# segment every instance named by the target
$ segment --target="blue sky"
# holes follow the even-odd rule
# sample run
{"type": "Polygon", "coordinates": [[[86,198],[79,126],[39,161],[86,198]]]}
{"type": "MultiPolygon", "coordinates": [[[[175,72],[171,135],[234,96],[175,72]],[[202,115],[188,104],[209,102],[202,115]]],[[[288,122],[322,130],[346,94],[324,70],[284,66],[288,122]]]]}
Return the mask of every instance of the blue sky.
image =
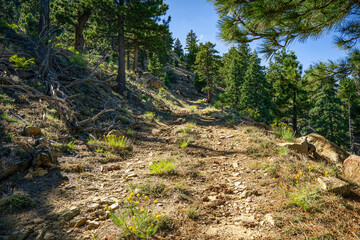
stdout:
{"type": "MultiPolygon", "coordinates": [[[[196,34],[200,42],[204,42],[209,41],[216,44],[216,49],[222,54],[228,51],[229,46],[228,46],[218,38],[219,31],[217,25],[218,18],[214,6],[205,0],[164,0],[169,6],[168,14],[172,17],[170,28],[174,38],[179,38],[184,48],[187,33],[192,29],[196,34]]],[[[299,61],[303,66],[305,70],[312,64],[317,62],[331,60],[336,60],[346,56],[346,52],[337,48],[334,43],[333,33],[332,34],[322,36],[319,40],[308,40],[304,43],[294,43],[287,49],[295,51],[299,61]]],[[[250,46],[254,49],[256,49],[256,42],[250,46]]],[[[263,64],[266,65],[266,63],[263,59],[263,64]]]]}

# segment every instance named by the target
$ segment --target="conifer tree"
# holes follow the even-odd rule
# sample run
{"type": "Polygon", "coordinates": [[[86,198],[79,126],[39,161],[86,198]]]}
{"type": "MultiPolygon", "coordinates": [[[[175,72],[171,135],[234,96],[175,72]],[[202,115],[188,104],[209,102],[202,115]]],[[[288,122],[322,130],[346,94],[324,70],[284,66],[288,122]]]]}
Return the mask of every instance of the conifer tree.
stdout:
{"type": "Polygon", "coordinates": [[[179,39],[178,38],[175,40],[174,47],[174,53],[177,54],[175,55],[179,57],[183,56],[183,48],[181,43],[179,39]]]}
{"type": "Polygon", "coordinates": [[[241,88],[244,81],[245,74],[248,66],[251,54],[248,44],[239,44],[238,48],[234,47],[234,46],[230,48],[228,53],[226,53],[222,59],[222,66],[220,70],[223,81],[226,87],[225,90],[225,94],[223,98],[227,105],[232,107],[237,110],[239,110],[240,94],[241,88]]]}
{"type": "Polygon", "coordinates": [[[216,54],[219,52],[215,50],[215,44],[208,42],[204,43],[206,44],[200,44],[200,49],[196,56],[195,65],[194,63],[195,73],[199,77],[199,81],[206,82],[206,86],[203,90],[207,92],[207,102],[210,103],[212,99],[212,92],[215,84],[218,78],[219,58],[216,54]]]}
{"type": "Polygon", "coordinates": [[[159,78],[163,77],[162,70],[163,69],[158,56],[155,52],[149,60],[149,63],[147,67],[147,70],[153,74],[155,76],[159,78]]]}
{"type": "Polygon", "coordinates": [[[196,34],[192,31],[194,30],[189,30],[191,31],[187,34],[186,41],[186,45],[185,49],[187,50],[186,58],[185,58],[187,62],[187,66],[186,67],[191,70],[195,62],[197,55],[198,50],[199,52],[199,47],[197,43],[198,42],[196,34]]]}
{"type": "Polygon", "coordinates": [[[340,99],[337,95],[337,81],[333,75],[328,73],[331,66],[324,63],[319,63],[308,70],[306,74],[313,82],[317,82],[316,87],[311,96],[311,100],[313,104],[311,109],[309,112],[311,129],[312,128],[315,132],[320,134],[339,145],[344,146],[348,146],[346,121],[341,108],[342,104],[340,99]]]}
{"type": "Polygon", "coordinates": [[[306,93],[302,89],[301,75],[302,67],[298,61],[296,56],[294,52],[288,53],[286,51],[282,51],[275,55],[275,60],[269,64],[269,69],[266,76],[267,80],[271,83],[273,88],[272,95],[272,99],[275,106],[274,110],[275,110],[274,114],[278,121],[292,122],[292,126],[294,131],[298,132],[298,118],[302,108],[301,95],[306,93]]]}
{"type": "Polygon", "coordinates": [[[242,85],[240,95],[241,93],[239,107],[240,105],[241,112],[248,115],[256,120],[264,120],[269,121],[271,120],[270,109],[272,109],[272,104],[269,93],[270,89],[270,85],[266,80],[263,68],[260,64],[260,60],[255,51],[250,58],[249,65],[246,71],[244,79],[244,83],[242,85]]]}

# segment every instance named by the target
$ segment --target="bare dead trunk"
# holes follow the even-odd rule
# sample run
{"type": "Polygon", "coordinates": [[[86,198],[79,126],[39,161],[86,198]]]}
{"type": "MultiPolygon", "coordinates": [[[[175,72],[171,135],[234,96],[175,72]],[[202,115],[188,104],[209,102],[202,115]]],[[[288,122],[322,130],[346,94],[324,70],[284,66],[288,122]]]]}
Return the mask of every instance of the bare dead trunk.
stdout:
{"type": "Polygon", "coordinates": [[[85,9],[84,11],[79,13],[77,21],[77,25],[75,27],[75,49],[78,50],[83,50],[84,46],[84,42],[83,31],[88,20],[91,14],[91,10],[89,9],[85,9]]]}
{"type": "Polygon", "coordinates": [[[40,38],[47,38],[49,35],[49,24],[50,26],[49,14],[50,10],[49,5],[50,0],[40,0],[40,11],[39,26],[38,33],[40,38]]]}
{"type": "MultiPolygon", "coordinates": [[[[126,75],[125,72],[125,42],[124,31],[125,21],[123,13],[119,13],[121,14],[118,17],[118,28],[119,26],[118,35],[118,74],[117,76],[118,90],[122,95],[125,90],[126,75]]],[[[122,7],[124,4],[124,0],[120,0],[119,3],[122,7]]]]}

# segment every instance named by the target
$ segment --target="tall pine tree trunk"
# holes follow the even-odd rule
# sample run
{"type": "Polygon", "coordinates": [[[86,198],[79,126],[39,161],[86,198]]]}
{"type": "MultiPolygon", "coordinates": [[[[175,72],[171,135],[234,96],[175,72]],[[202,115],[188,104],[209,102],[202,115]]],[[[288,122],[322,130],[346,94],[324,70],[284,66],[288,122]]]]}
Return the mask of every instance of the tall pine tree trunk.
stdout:
{"type": "MultiPolygon", "coordinates": [[[[118,17],[118,26],[119,30],[118,31],[118,70],[117,81],[118,85],[117,87],[119,91],[122,95],[125,90],[126,75],[125,74],[125,38],[124,34],[125,26],[125,20],[123,11],[121,11],[118,17]]],[[[120,7],[124,7],[124,0],[119,0],[120,7]]]]}
{"type": "Polygon", "coordinates": [[[84,42],[83,31],[88,20],[90,16],[91,12],[91,10],[90,9],[86,9],[82,12],[79,12],[78,18],[77,20],[77,24],[75,27],[75,49],[78,50],[83,50],[84,46],[84,42]]]}
{"type": "Polygon", "coordinates": [[[134,56],[133,71],[135,71],[137,67],[138,63],[138,54],[139,48],[139,44],[136,40],[135,47],[134,56]]]}
{"type": "Polygon", "coordinates": [[[40,13],[39,26],[38,33],[40,38],[47,38],[49,34],[49,27],[50,23],[49,16],[50,9],[49,6],[50,0],[40,0],[40,13]]]}

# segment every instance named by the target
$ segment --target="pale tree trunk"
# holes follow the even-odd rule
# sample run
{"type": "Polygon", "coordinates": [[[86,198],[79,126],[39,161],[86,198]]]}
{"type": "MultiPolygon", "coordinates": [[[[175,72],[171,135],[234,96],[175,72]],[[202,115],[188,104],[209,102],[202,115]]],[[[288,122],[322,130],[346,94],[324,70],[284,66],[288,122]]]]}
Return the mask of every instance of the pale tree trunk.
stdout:
{"type": "Polygon", "coordinates": [[[83,12],[79,13],[78,17],[77,24],[75,27],[75,49],[78,50],[83,50],[84,46],[84,42],[83,31],[88,20],[91,14],[91,10],[89,9],[85,9],[83,12]]]}
{"type": "Polygon", "coordinates": [[[40,38],[47,38],[49,34],[49,27],[50,23],[49,16],[50,9],[49,6],[50,0],[40,0],[40,11],[39,26],[38,33],[40,38]]]}
{"type": "MultiPolygon", "coordinates": [[[[118,90],[122,95],[125,90],[125,84],[126,80],[125,67],[125,38],[124,34],[125,26],[125,22],[124,13],[120,13],[118,17],[118,28],[119,26],[118,35],[118,72],[117,79],[118,87],[117,85],[118,90]]],[[[119,2],[120,6],[124,6],[124,0],[120,0],[119,2]]]]}

